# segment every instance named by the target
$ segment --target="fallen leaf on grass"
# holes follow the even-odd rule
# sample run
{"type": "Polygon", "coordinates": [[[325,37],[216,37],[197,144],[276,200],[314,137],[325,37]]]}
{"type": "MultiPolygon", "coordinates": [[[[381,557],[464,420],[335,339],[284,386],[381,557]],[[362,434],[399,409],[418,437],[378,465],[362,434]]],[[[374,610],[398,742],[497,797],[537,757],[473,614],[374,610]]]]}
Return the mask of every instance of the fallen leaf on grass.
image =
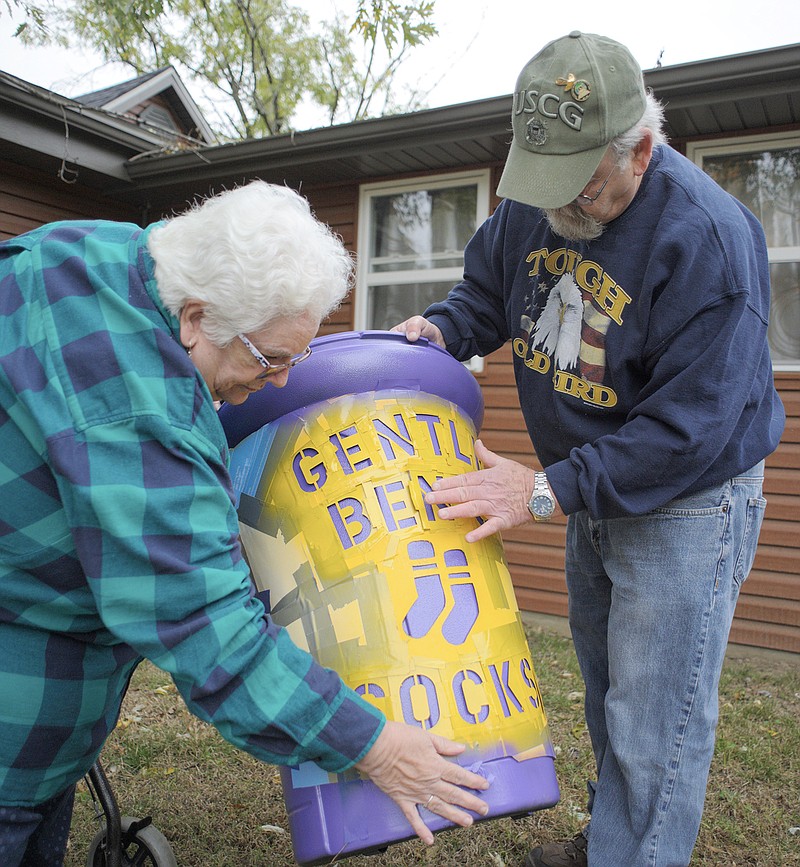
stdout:
{"type": "Polygon", "coordinates": [[[282,834],[286,833],[285,829],[278,826],[266,824],[261,826],[260,825],[260,830],[270,833],[282,834]]]}
{"type": "Polygon", "coordinates": [[[583,723],[579,723],[572,727],[571,732],[572,736],[576,739],[580,739],[586,730],[586,725],[583,723]]]}
{"type": "Polygon", "coordinates": [[[176,772],[174,767],[161,768],[151,767],[141,768],[140,775],[144,777],[159,777],[172,775],[176,772]]]}

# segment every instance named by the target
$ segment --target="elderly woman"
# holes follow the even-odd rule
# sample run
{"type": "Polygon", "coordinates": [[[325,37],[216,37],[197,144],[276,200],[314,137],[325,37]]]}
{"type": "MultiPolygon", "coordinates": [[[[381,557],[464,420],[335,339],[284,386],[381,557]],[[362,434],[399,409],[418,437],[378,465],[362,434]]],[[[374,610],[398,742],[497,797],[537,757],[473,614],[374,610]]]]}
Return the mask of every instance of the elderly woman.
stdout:
{"type": "Polygon", "coordinates": [[[131,673],[144,657],[171,675],[189,709],[239,747],[266,762],[293,764],[310,759],[333,773],[356,766],[396,801],[417,834],[428,844],[434,839],[415,808],[434,795],[429,808],[461,826],[472,823],[467,809],[485,816],[486,803],[458,786],[485,789],[486,780],[443,758],[460,752],[461,746],[387,719],[292,643],[254,596],[239,544],[227,464],[228,451],[214,401],[241,403],[256,389],[285,386],[291,367],[303,360],[322,319],[338,305],[352,283],[352,261],[338,239],[312,216],[306,202],[290,190],[256,182],[207,200],[187,213],[146,228],[104,221],[55,223],[0,244],[0,766],[0,861],[6,867],[62,864],[75,786],[94,761],[115,724],[131,673]]]}

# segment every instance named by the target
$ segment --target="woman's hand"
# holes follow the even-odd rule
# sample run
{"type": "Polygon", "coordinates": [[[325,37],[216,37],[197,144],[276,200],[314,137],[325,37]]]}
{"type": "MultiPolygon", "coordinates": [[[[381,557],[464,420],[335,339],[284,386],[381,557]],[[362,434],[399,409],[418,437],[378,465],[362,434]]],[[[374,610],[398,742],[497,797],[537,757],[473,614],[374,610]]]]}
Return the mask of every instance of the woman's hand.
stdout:
{"type": "Polygon", "coordinates": [[[425,844],[431,845],[434,839],[433,834],[421,818],[419,811],[420,806],[455,824],[465,827],[472,825],[473,819],[466,809],[485,817],[489,808],[485,801],[459,787],[485,790],[489,784],[485,778],[447,760],[444,756],[456,756],[466,748],[462,745],[412,726],[388,720],[370,751],[356,766],[397,803],[414,831],[425,844]]]}
{"type": "Polygon", "coordinates": [[[425,337],[429,342],[434,343],[443,348],[446,348],[444,338],[439,328],[422,316],[416,315],[398,324],[391,329],[392,332],[403,333],[410,342],[416,342],[419,337],[425,337]]]}

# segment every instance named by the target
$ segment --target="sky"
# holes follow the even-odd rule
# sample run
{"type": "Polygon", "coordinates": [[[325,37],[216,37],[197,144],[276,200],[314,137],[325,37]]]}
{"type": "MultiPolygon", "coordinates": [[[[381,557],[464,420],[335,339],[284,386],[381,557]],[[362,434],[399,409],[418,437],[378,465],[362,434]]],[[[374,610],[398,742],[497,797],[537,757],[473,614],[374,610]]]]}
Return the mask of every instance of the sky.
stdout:
{"type": "MultiPolygon", "coordinates": [[[[660,59],[667,66],[800,42],[800,4],[795,0],[729,0],[725,4],[700,0],[674,0],[658,5],[642,0],[597,0],[593,3],[536,3],[524,0],[435,0],[435,21],[440,35],[414,51],[401,70],[402,80],[424,94],[424,104],[432,108],[512,93],[518,72],[544,44],[575,29],[606,35],[627,45],[643,69],[655,67],[660,59]],[[656,17],[656,10],[669,10],[669,16],[656,17]]],[[[68,96],[75,96],[131,78],[130,68],[108,63],[79,50],[25,48],[13,36],[14,24],[0,4],[0,70],[68,96]]],[[[354,8],[354,0],[292,0],[309,11],[313,20],[332,17],[334,7],[354,8]]],[[[196,85],[182,75],[191,94],[197,99],[196,85]]]]}

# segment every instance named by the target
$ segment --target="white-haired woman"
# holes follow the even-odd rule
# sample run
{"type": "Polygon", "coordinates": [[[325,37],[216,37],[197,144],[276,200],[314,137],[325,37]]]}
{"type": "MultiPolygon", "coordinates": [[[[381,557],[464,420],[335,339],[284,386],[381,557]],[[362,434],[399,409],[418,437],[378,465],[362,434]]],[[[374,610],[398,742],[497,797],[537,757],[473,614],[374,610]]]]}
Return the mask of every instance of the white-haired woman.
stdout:
{"type": "Polygon", "coordinates": [[[340,303],[352,284],[353,262],[339,240],[312,215],[306,201],[288,189],[255,182],[207,200],[183,215],[146,227],[102,221],[55,222],[0,245],[0,632],[0,862],[9,867],[25,863],[61,865],[70,821],[75,784],[94,762],[117,717],[133,669],[145,657],[171,675],[189,708],[235,744],[267,762],[293,764],[311,759],[334,773],[356,766],[394,799],[425,843],[434,839],[417,812],[419,802],[457,824],[471,824],[470,810],[485,816],[486,803],[458,786],[485,789],[486,780],[443,758],[462,751],[456,744],[389,720],[347,688],[336,674],[320,667],[263,614],[241,554],[227,465],[227,447],[214,402],[240,403],[260,387],[285,385],[291,368],[305,358],[322,319],[340,303]]]}

